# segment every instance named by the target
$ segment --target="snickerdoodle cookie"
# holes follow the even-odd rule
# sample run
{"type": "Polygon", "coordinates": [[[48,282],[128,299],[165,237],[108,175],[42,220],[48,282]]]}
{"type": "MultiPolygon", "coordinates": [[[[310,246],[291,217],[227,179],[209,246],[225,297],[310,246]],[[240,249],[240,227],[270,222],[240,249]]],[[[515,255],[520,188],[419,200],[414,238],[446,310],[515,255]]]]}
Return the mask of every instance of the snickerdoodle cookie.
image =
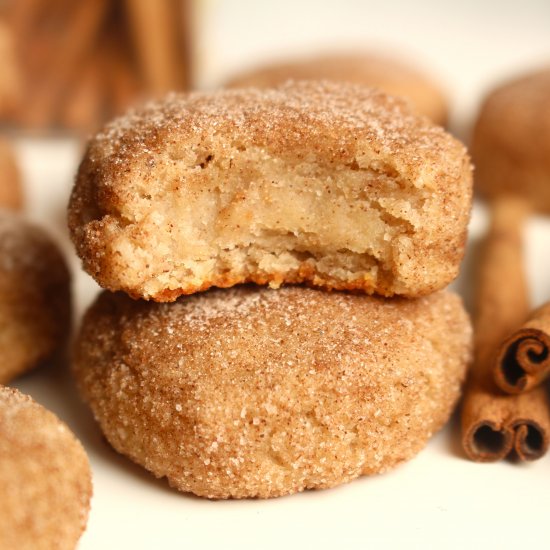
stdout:
{"type": "Polygon", "coordinates": [[[440,86],[431,78],[406,62],[390,56],[373,53],[344,53],[342,54],[323,55],[292,61],[275,63],[250,70],[233,78],[227,83],[227,87],[274,87],[288,80],[326,80],[353,83],[376,88],[409,101],[412,108],[416,113],[426,116],[439,125],[445,125],[448,117],[448,106],[446,97],[440,86]]]}
{"type": "Polygon", "coordinates": [[[69,206],[69,227],[85,269],[106,289],[126,291],[131,297],[167,301],[214,286],[227,287],[244,282],[277,285],[301,282],[330,289],[352,289],[389,296],[397,294],[410,297],[428,294],[447,285],[456,276],[463,253],[471,202],[471,164],[462,144],[423,117],[414,116],[402,102],[377,91],[349,84],[300,82],[272,90],[234,90],[171,96],[111,123],[91,141],[79,171],[69,206]]]}
{"type": "Polygon", "coordinates": [[[65,345],[70,328],[71,301],[70,296],[70,277],[67,265],[59,249],[42,229],[30,224],[13,214],[0,210],[0,383],[6,383],[18,375],[36,366],[43,360],[52,356],[65,345]]]}
{"type": "Polygon", "coordinates": [[[86,526],[92,490],[90,468],[86,454],[82,446],[66,425],[52,413],[15,389],[0,386],[0,548],[7,550],[73,550],[86,526]]]}
{"type": "Polygon", "coordinates": [[[474,131],[472,143],[472,152],[476,168],[476,188],[487,198],[495,198],[506,193],[518,194],[528,199],[535,209],[544,212],[550,212],[550,67],[506,83],[497,88],[489,94],[482,105],[474,131]]]}
{"type": "Polygon", "coordinates": [[[414,456],[449,417],[458,397],[470,354],[471,326],[458,296],[443,291],[417,300],[387,299],[289,286],[279,290],[241,286],[226,290],[218,289],[181,298],[173,305],[132,300],[124,294],[103,292],[87,313],[75,349],[74,370],[79,387],[112,446],[180,490],[211,498],[273,497],[309,489],[332,487],[362,475],[380,473],[414,456]]]}

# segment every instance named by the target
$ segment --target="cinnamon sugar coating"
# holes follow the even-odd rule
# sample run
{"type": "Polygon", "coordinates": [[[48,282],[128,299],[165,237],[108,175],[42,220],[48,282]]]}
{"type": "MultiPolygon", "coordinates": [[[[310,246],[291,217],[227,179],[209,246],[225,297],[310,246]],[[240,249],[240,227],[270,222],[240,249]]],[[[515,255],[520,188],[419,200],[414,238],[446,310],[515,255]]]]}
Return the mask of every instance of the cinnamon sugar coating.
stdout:
{"type": "Polygon", "coordinates": [[[0,548],[7,550],[73,550],[86,526],[92,491],[90,466],[85,452],[82,446],[65,424],[52,413],[15,389],[0,386],[0,548]]]}
{"type": "Polygon", "coordinates": [[[227,287],[244,281],[272,285],[303,282],[330,289],[353,289],[385,295],[420,296],[444,287],[456,276],[463,253],[471,203],[471,168],[464,146],[424,118],[413,116],[402,102],[377,91],[353,85],[331,83],[294,82],[274,90],[233,90],[172,96],[112,122],[91,141],[78,173],[69,208],[69,228],[84,267],[106,290],[122,290],[136,298],[167,301],[214,286],[227,287]]]}
{"type": "Polygon", "coordinates": [[[505,83],[494,90],[487,96],[481,108],[474,130],[472,142],[472,152],[476,168],[476,189],[489,200],[507,194],[518,195],[526,198],[535,209],[546,213],[550,212],[550,66],[539,71],[505,83]]]}
{"type": "Polygon", "coordinates": [[[134,301],[122,293],[103,292],[87,312],[75,347],[74,372],[81,392],[113,447],[180,490],[211,498],[274,497],[310,489],[328,488],[361,476],[383,472],[415,455],[448,418],[458,398],[471,350],[471,326],[458,296],[445,291],[416,300],[388,299],[295,287],[277,290],[243,286],[180,298],[174,305],[134,301]]]}
{"type": "Polygon", "coordinates": [[[389,56],[372,53],[324,55],[293,61],[276,63],[256,68],[234,77],[227,84],[228,88],[257,87],[262,88],[279,86],[288,80],[327,80],[339,82],[347,82],[377,88],[391,95],[397,96],[409,101],[412,109],[417,113],[429,117],[434,123],[445,126],[448,115],[448,106],[446,97],[438,84],[420,71],[403,61],[389,56]]]}
{"type": "Polygon", "coordinates": [[[35,367],[42,361],[52,356],[66,345],[70,329],[71,305],[69,270],[59,249],[42,229],[28,223],[16,215],[0,209],[0,384],[7,383],[17,376],[35,367]]]}

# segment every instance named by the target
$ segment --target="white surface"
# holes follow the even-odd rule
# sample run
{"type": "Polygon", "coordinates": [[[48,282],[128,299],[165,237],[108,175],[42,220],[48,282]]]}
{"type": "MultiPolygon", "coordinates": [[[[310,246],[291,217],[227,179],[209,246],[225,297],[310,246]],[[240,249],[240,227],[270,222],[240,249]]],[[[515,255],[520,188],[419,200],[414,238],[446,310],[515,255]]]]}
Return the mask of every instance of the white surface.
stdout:
{"type": "MultiPolygon", "coordinates": [[[[77,434],[89,453],[94,475],[94,495],[88,528],[80,543],[80,550],[214,548],[316,548],[488,548],[549,547],[548,523],[550,508],[550,456],[534,464],[473,464],[462,457],[456,420],[439,433],[416,459],[383,476],[362,479],[336,489],[308,493],[267,501],[211,502],[177,493],[110,449],[103,440],[87,409],[80,403],[69,375],[45,367],[17,381],[17,386],[57,413],[77,434]]],[[[550,4],[547,0],[524,2],[406,2],[312,1],[280,0],[276,2],[225,0],[221,14],[208,24],[217,30],[219,41],[211,45],[217,64],[206,66],[204,83],[241,64],[256,62],[260,55],[286,53],[295,48],[311,49],[322,42],[357,43],[360,37],[369,37],[367,44],[383,41],[421,56],[450,83],[458,110],[466,121],[479,99],[478,93],[489,85],[492,79],[550,57],[550,4]],[[333,19],[335,5],[341,6],[339,20],[333,19]]],[[[65,246],[74,267],[77,319],[98,287],[82,272],[66,237],[64,211],[80,153],[79,146],[69,141],[23,141],[18,143],[28,191],[30,217],[45,224],[65,246]]],[[[535,302],[550,299],[550,221],[536,218],[528,227],[527,263],[535,302]]],[[[484,224],[482,209],[475,209],[471,235],[479,234],[484,224]]],[[[467,294],[469,290],[467,261],[457,288],[467,294]]],[[[208,11],[221,2],[206,2],[208,11]]]]}

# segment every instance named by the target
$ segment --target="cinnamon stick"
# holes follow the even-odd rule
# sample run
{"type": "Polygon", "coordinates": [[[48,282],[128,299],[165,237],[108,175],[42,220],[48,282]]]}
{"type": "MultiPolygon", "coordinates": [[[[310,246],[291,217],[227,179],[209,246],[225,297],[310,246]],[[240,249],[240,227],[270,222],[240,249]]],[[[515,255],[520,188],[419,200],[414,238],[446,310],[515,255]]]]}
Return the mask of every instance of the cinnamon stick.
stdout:
{"type": "Polygon", "coordinates": [[[14,37],[11,29],[4,20],[4,18],[0,18],[0,117],[5,118],[11,118],[18,111],[22,89],[22,81],[20,69],[18,65],[17,60],[14,37]]]}
{"type": "Polygon", "coordinates": [[[524,325],[505,340],[497,355],[494,368],[495,383],[505,392],[515,394],[528,391],[537,386],[550,375],[550,301],[534,311],[524,325]]]}
{"type": "Polygon", "coordinates": [[[491,206],[492,222],[484,243],[484,249],[477,272],[474,355],[474,364],[470,373],[462,408],[462,444],[468,457],[476,461],[494,461],[506,457],[514,450],[520,460],[534,460],[544,455],[548,448],[550,433],[550,409],[546,388],[539,387],[530,392],[517,395],[505,395],[496,385],[493,374],[493,365],[496,352],[501,342],[524,322],[529,312],[528,290],[523,269],[522,227],[530,209],[520,198],[503,197],[491,206]]]}
{"type": "Polygon", "coordinates": [[[106,59],[106,80],[109,116],[118,116],[124,113],[129,107],[140,99],[141,89],[141,83],[137,75],[137,69],[129,48],[127,38],[122,29],[110,28],[108,33],[104,40],[109,54],[106,59]]]}
{"type": "Polygon", "coordinates": [[[99,49],[91,53],[83,64],[76,78],[69,88],[69,92],[63,104],[60,114],[60,119],[63,126],[75,130],[89,132],[97,130],[104,117],[104,80],[103,75],[105,66],[103,50],[99,49]]]}
{"type": "Polygon", "coordinates": [[[46,14],[48,7],[51,3],[46,0],[18,0],[7,3],[7,13],[14,33],[27,41],[34,32],[36,20],[42,19],[46,14]]]}
{"type": "Polygon", "coordinates": [[[48,75],[53,57],[60,44],[64,29],[69,25],[69,15],[71,11],[72,0],[17,0],[8,3],[6,12],[8,21],[15,38],[15,51],[18,68],[21,75],[21,90],[18,111],[13,115],[16,122],[27,119],[27,112],[35,89],[48,75]]]}
{"type": "Polygon", "coordinates": [[[35,86],[29,99],[29,105],[25,113],[25,120],[32,126],[44,127],[51,124],[57,106],[83,59],[97,42],[98,34],[109,5],[107,0],[81,0],[72,5],[67,27],[61,38],[60,43],[48,68],[48,72],[44,80],[35,86]]]}
{"type": "Polygon", "coordinates": [[[188,83],[189,60],[182,34],[182,30],[184,23],[184,12],[187,2],[179,0],[157,0],[153,2],[149,0],[126,0],[126,6],[133,36],[143,77],[149,92],[156,96],[172,90],[184,89],[188,83]]]}
{"type": "Polygon", "coordinates": [[[5,138],[0,138],[0,208],[5,208],[13,210],[22,210],[24,203],[24,197],[22,179],[15,151],[10,141],[5,138]]]}

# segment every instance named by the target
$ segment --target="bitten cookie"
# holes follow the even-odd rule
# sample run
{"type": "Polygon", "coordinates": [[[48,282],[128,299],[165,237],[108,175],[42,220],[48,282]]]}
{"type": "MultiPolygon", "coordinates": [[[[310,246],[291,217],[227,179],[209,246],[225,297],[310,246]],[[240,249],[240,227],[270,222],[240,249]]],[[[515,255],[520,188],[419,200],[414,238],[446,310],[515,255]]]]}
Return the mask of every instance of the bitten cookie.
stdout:
{"type": "Polygon", "coordinates": [[[311,489],[332,487],[362,475],[380,473],[414,456],[447,420],[459,396],[471,347],[471,326],[458,296],[443,291],[417,300],[392,300],[296,287],[277,289],[237,287],[188,296],[171,305],[134,301],[122,293],[102,293],[86,315],[75,349],[74,372],[81,391],[112,446],[180,490],[211,498],[273,497],[311,489]]]}
{"type": "Polygon", "coordinates": [[[503,84],[487,96],[481,108],[472,138],[472,152],[476,168],[476,187],[483,196],[492,199],[508,193],[522,196],[529,200],[535,209],[544,212],[550,212],[550,68],[543,70],[503,84]]]}
{"type": "Polygon", "coordinates": [[[53,355],[66,343],[70,329],[71,304],[70,293],[70,277],[67,265],[59,249],[41,229],[27,223],[17,216],[0,210],[0,383],[6,383],[18,375],[36,366],[43,360],[53,355]]]}
{"type": "Polygon", "coordinates": [[[3,138],[0,138],[0,208],[6,208],[12,210],[22,210],[24,200],[20,173],[14,150],[10,142],[3,138]]]}
{"type": "Polygon", "coordinates": [[[78,174],[69,209],[69,227],[85,269],[106,289],[126,291],[131,297],[167,301],[214,286],[227,287],[244,282],[278,285],[302,282],[330,289],[353,289],[389,296],[396,294],[410,297],[428,294],[447,285],[456,276],[463,253],[471,203],[471,167],[464,146],[426,119],[412,115],[402,102],[376,91],[353,85],[303,82],[271,90],[233,90],[172,96],[111,123],[91,141],[78,174]]]}
{"type": "Polygon", "coordinates": [[[90,467],[86,454],[82,446],[65,424],[52,413],[15,389],[0,386],[0,548],[7,550],[73,550],[86,526],[92,491],[90,467]]]}
{"type": "Polygon", "coordinates": [[[389,94],[404,98],[409,101],[413,110],[417,113],[428,117],[436,124],[445,125],[448,117],[448,105],[446,97],[439,85],[426,75],[403,61],[388,56],[365,53],[361,54],[341,54],[327,55],[283,63],[278,63],[256,68],[233,78],[227,83],[227,87],[275,87],[290,79],[295,80],[326,80],[353,83],[377,88],[389,94]]]}

